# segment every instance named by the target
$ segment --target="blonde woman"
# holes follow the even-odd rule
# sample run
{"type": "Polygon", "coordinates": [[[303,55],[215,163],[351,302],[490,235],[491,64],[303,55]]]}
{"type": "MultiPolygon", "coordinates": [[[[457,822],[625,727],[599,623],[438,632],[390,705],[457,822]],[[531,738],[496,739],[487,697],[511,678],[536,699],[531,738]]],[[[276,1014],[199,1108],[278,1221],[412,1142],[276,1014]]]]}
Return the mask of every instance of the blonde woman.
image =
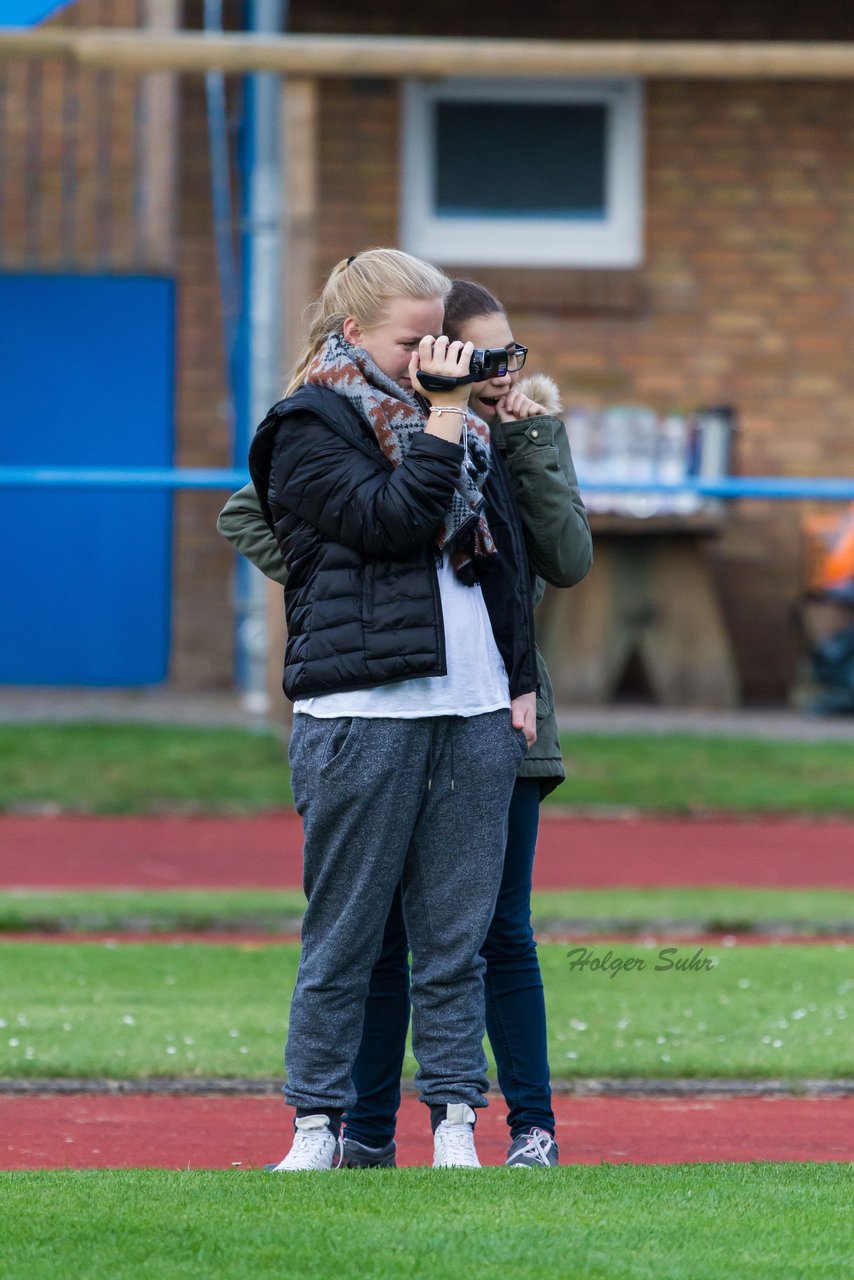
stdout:
{"type": "Polygon", "coordinates": [[[504,470],[482,421],[467,410],[468,387],[454,382],[468,374],[473,346],[441,334],[449,280],[435,268],[399,251],[377,248],[337,264],[317,304],[305,351],[286,394],[258,430],[249,456],[253,483],[288,570],[285,600],[288,628],[284,684],[295,710],[289,753],[296,806],[303,819],[306,913],[286,1051],[286,1098],[296,1109],[294,1144],[275,1170],[331,1169],[337,1158],[342,1113],[356,1101],[352,1080],[370,975],[398,884],[412,957],[411,984],[413,1039],[421,1098],[431,1109],[435,1167],[478,1167],[473,1134],[477,1108],[486,1105],[482,947],[498,894],[515,771],[534,736],[536,675],[530,573],[521,529],[504,470]],[[449,389],[423,394],[418,373],[449,379],[449,389]]]}

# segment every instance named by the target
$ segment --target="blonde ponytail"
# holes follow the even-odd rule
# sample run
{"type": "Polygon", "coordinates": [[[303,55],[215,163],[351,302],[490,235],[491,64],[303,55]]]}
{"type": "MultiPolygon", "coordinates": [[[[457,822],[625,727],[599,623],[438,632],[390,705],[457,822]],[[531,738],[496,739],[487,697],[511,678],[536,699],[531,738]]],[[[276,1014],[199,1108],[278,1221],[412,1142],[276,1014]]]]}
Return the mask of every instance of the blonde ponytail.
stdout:
{"type": "Polygon", "coordinates": [[[439,298],[444,302],[451,288],[451,281],[441,270],[405,252],[393,249],[375,248],[342,260],[334,267],[318,300],[312,305],[306,342],[292,371],[284,393],[286,397],[303,384],[309,366],[330,335],[341,331],[346,318],[351,315],[362,329],[370,329],[382,323],[392,298],[402,297],[418,300],[439,298]]]}

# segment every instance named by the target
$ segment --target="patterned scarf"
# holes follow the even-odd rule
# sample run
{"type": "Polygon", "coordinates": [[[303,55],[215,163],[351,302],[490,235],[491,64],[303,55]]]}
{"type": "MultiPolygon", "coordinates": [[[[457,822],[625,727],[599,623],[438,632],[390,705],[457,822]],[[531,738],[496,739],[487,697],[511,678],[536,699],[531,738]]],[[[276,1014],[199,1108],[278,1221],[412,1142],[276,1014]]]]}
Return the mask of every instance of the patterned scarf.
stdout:
{"type": "MultiPolygon", "coordinates": [[[[373,432],[385,457],[396,467],[404,460],[416,434],[425,430],[427,414],[418,398],[402,388],[383,373],[364,349],[352,346],[338,333],[329,337],[308,368],[304,382],[329,388],[349,401],[373,432]]],[[[496,563],[498,553],[483,512],[484,500],[482,492],[490,467],[490,439],[488,426],[468,410],[465,419],[465,456],[443,524],[436,530],[436,546],[449,552],[453,568],[462,582],[471,586],[496,563]]]]}

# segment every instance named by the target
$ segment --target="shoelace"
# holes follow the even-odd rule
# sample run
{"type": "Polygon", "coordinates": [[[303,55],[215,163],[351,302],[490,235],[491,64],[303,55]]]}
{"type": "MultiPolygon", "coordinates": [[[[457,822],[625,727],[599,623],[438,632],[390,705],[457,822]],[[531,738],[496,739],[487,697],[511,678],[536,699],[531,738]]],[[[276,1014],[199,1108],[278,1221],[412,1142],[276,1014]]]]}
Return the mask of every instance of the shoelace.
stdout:
{"type": "MultiPolygon", "coordinates": [[[[311,1155],[314,1160],[319,1154],[327,1137],[330,1136],[328,1131],[303,1132],[298,1130],[295,1135],[294,1143],[290,1154],[294,1156],[311,1155]]],[[[332,1167],[339,1168],[343,1157],[343,1139],[339,1136],[336,1140],[336,1154],[333,1158],[332,1167]]]]}
{"type": "Polygon", "coordinates": [[[513,1157],[528,1156],[545,1165],[549,1163],[547,1157],[554,1140],[548,1132],[535,1127],[530,1133],[525,1146],[515,1153],[513,1157]]]}
{"type": "Polygon", "coordinates": [[[456,1125],[443,1121],[439,1127],[448,1155],[466,1157],[470,1160],[473,1160],[473,1133],[470,1125],[456,1125]]]}

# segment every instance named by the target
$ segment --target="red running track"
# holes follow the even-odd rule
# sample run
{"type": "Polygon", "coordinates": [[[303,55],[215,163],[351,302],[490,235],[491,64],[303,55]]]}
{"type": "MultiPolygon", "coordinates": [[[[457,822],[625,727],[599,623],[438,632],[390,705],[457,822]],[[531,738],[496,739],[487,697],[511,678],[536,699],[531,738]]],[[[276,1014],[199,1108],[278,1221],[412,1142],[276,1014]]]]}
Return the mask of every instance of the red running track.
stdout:
{"type": "MultiPolygon", "coordinates": [[[[289,1146],[290,1114],[277,1099],[260,1098],[77,1096],[0,1097],[0,1169],[125,1168],[255,1168],[282,1157],[289,1146]]],[[[562,1164],[630,1163],[661,1164],[719,1161],[854,1161],[854,1098],[826,1099],[576,1099],[554,1098],[562,1164]]],[[[426,1110],[414,1098],[406,1098],[402,1104],[398,1137],[401,1166],[431,1164],[432,1147],[426,1110]]],[[[478,1117],[477,1143],[482,1164],[503,1165],[507,1141],[503,1107],[492,1105],[478,1117]]]]}
{"type": "MultiPolygon", "coordinates": [[[[538,889],[567,888],[727,885],[798,887],[854,887],[854,822],[791,820],[598,818],[543,814],[534,879],[538,889]]],[[[251,818],[206,817],[122,818],[62,817],[50,818],[0,817],[0,886],[74,888],[294,887],[301,881],[301,827],[296,813],[288,812],[251,818]]]]}
{"type": "MultiPolygon", "coordinates": [[[[630,932],[589,932],[581,929],[562,932],[538,931],[538,942],[564,946],[602,947],[611,944],[625,949],[658,943],[663,946],[700,949],[711,946],[738,948],[810,946],[834,947],[838,951],[854,948],[852,933],[741,933],[681,931],[673,926],[666,928],[649,928],[630,932]]],[[[89,930],[45,932],[40,930],[0,930],[0,947],[25,943],[43,946],[77,944],[102,945],[114,948],[127,945],[224,946],[251,951],[264,947],[300,944],[300,933],[265,933],[254,931],[217,931],[208,929],[192,931],[141,931],[119,928],[112,930],[89,930]]]]}

